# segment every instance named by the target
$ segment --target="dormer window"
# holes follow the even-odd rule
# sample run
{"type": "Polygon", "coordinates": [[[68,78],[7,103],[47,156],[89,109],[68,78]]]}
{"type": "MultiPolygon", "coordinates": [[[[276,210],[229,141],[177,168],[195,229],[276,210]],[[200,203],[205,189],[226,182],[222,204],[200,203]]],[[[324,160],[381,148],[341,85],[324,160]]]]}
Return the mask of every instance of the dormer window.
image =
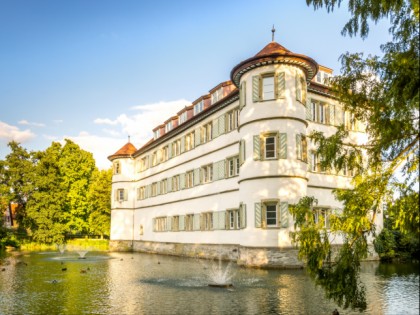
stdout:
{"type": "Polygon", "coordinates": [[[154,138],[155,140],[160,137],[160,129],[156,130],[154,132],[154,138]]]}
{"type": "Polygon", "coordinates": [[[179,124],[180,124],[184,123],[187,119],[187,111],[183,112],[179,117],[179,124]]]}
{"type": "Polygon", "coordinates": [[[219,89],[215,91],[215,92],[211,94],[211,104],[214,104],[223,98],[223,88],[219,88],[219,89]]]}
{"type": "Polygon", "coordinates": [[[322,83],[322,75],[321,71],[318,71],[316,78],[316,82],[321,83],[322,83]]]}
{"type": "Polygon", "coordinates": [[[194,105],[194,115],[196,115],[201,112],[203,111],[204,107],[204,103],[205,102],[202,101],[198,102],[198,103],[194,105]]]}
{"type": "Polygon", "coordinates": [[[165,126],[165,133],[167,133],[172,130],[173,127],[172,122],[171,120],[170,122],[168,122],[165,126]]]}

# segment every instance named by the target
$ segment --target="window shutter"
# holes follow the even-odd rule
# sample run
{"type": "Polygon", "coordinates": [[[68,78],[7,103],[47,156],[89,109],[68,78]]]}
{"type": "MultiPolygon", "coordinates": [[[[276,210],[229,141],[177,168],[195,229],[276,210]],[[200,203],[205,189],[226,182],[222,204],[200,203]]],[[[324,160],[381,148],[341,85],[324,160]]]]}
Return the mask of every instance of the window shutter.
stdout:
{"type": "Polygon", "coordinates": [[[287,159],[287,133],[280,133],[280,154],[279,158],[282,159],[287,159]]]}
{"type": "Polygon", "coordinates": [[[295,85],[296,95],[296,99],[297,101],[301,101],[301,92],[299,76],[297,72],[295,74],[295,85]]]}
{"type": "Polygon", "coordinates": [[[242,229],[246,228],[246,204],[242,203],[240,203],[239,212],[240,220],[239,225],[240,223],[240,229],[242,229]]]}
{"type": "Polygon", "coordinates": [[[335,106],[333,104],[329,104],[329,120],[330,120],[329,122],[331,125],[335,125],[335,106]]]}
{"type": "Polygon", "coordinates": [[[218,169],[219,164],[216,162],[214,162],[213,165],[213,181],[219,180],[218,179],[218,175],[219,173],[217,167],[218,169]]]}
{"type": "Polygon", "coordinates": [[[239,147],[239,162],[241,166],[244,162],[246,157],[245,154],[245,140],[241,139],[243,140],[240,140],[239,147]]]}
{"type": "Polygon", "coordinates": [[[254,204],[255,218],[255,227],[257,228],[261,228],[262,226],[262,214],[261,203],[256,203],[254,204]]]}
{"type": "Polygon", "coordinates": [[[246,106],[246,81],[243,81],[240,86],[240,91],[239,108],[240,110],[244,107],[246,106]]]}
{"type": "Polygon", "coordinates": [[[301,134],[296,134],[296,158],[301,160],[302,158],[302,138],[301,134]]]}
{"type": "Polygon", "coordinates": [[[180,153],[183,153],[185,150],[185,138],[184,136],[179,140],[181,140],[180,143],[181,148],[180,149],[180,153]]]}
{"type": "Polygon", "coordinates": [[[226,228],[225,225],[225,211],[216,211],[218,212],[213,212],[213,229],[216,230],[222,230],[226,228]]]}
{"type": "Polygon", "coordinates": [[[256,160],[260,160],[261,158],[261,153],[260,136],[258,135],[254,135],[253,138],[253,159],[256,160]]]}
{"type": "Polygon", "coordinates": [[[201,130],[202,128],[200,127],[198,128],[196,128],[195,132],[194,136],[195,134],[195,146],[197,146],[201,144],[201,130]]]}
{"type": "Polygon", "coordinates": [[[344,112],[341,106],[339,105],[337,106],[335,106],[335,122],[337,126],[342,125],[344,122],[344,112]]]}
{"type": "Polygon", "coordinates": [[[226,120],[225,115],[221,115],[220,117],[219,115],[218,121],[218,125],[219,131],[218,135],[221,135],[225,133],[226,127],[226,120]]]}
{"type": "Polygon", "coordinates": [[[153,228],[153,232],[156,232],[156,218],[153,218],[152,220],[153,228]]]}
{"type": "Polygon", "coordinates": [[[308,120],[312,120],[313,122],[314,118],[312,117],[311,104],[311,99],[308,98],[306,104],[306,119],[308,120]]]}
{"type": "Polygon", "coordinates": [[[310,154],[308,160],[308,167],[307,171],[312,171],[312,154],[310,154]]]}
{"type": "Polygon", "coordinates": [[[252,94],[253,102],[259,102],[260,100],[260,77],[258,76],[253,76],[252,79],[252,94]]]}
{"type": "Polygon", "coordinates": [[[196,231],[200,230],[200,223],[201,215],[197,213],[193,215],[193,230],[196,231]]]}
{"type": "Polygon", "coordinates": [[[170,192],[172,192],[172,177],[168,178],[167,179],[167,190],[168,194],[170,192]]]}
{"type": "Polygon", "coordinates": [[[280,226],[283,228],[287,228],[289,225],[289,215],[288,206],[288,202],[281,202],[280,205],[280,226]]]}
{"type": "Polygon", "coordinates": [[[325,104],[324,102],[325,119],[325,122],[324,123],[328,125],[330,124],[330,108],[329,104],[325,104]]]}
{"type": "Polygon", "coordinates": [[[114,192],[114,201],[117,201],[118,199],[118,189],[115,189],[114,192]]]}
{"type": "Polygon", "coordinates": [[[285,79],[285,72],[281,72],[277,74],[277,98],[284,98],[285,96],[285,88],[286,84],[285,79]]]}
{"type": "Polygon", "coordinates": [[[168,216],[167,218],[166,216],[166,231],[172,231],[172,218],[173,218],[172,216],[168,216]]]}
{"type": "Polygon", "coordinates": [[[225,160],[222,160],[216,163],[218,163],[218,179],[224,179],[225,177],[225,160]]]}
{"type": "Polygon", "coordinates": [[[160,182],[157,182],[156,189],[156,195],[160,195],[161,189],[161,187],[160,182]]]}
{"type": "Polygon", "coordinates": [[[127,201],[128,199],[128,190],[126,189],[124,189],[124,201],[127,201]]]}
{"type": "Polygon", "coordinates": [[[185,173],[181,173],[183,174],[180,174],[180,189],[184,189],[185,187],[185,173]]]}
{"type": "Polygon", "coordinates": [[[218,137],[219,133],[219,121],[220,120],[217,119],[213,120],[212,133],[212,137],[213,139],[217,137],[218,137]]]}
{"type": "Polygon", "coordinates": [[[185,215],[180,215],[179,218],[179,231],[184,231],[185,229],[185,215]]]}
{"type": "Polygon", "coordinates": [[[200,184],[200,168],[196,168],[195,170],[194,168],[194,175],[193,173],[194,179],[194,186],[196,186],[200,184]]]}

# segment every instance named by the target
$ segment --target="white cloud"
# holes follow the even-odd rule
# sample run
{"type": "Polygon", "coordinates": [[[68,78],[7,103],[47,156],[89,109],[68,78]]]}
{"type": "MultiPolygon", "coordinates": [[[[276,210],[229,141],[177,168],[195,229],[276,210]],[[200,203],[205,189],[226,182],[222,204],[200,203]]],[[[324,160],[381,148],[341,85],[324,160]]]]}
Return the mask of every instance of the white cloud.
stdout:
{"type": "Polygon", "coordinates": [[[116,120],[113,121],[107,118],[103,119],[102,118],[98,118],[94,120],[94,123],[97,124],[115,125],[119,124],[118,123],[118,121],[116,120]]]}
{"type": "Polygon", "coordinates": [[[45,124],[41,123],[34,122],[30,122],[26,120],[20,120],[18,123],[18,124],[25,125],[33,126],[38,127],[45,127],[45,124]]]}
{"type": "Polygon", "coordinates": [[[60,124],[63,123],[63,120],[59,119],[57,119],[55,120],[52,121],[56,124],[60,124]]]}
{"type": "Polygon", "coordinates": [[[18,127],[10,125],[1,121],[0,122],[0,139],[5,140],[8,142],[13,141],[20,142],[18,143],[23,143],[34,138],[35,138],[35,134],[30,130],[28,129],[24,130],[20,130],[18,127]]]}

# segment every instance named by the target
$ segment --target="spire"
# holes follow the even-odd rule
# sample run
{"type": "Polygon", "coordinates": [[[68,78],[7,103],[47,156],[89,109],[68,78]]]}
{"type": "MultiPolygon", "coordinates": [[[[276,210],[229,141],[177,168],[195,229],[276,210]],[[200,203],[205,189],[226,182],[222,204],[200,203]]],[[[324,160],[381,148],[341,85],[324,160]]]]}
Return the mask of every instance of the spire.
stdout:
{"type": "Polygon", "coordinates": [[[128,143],[130,143],[130,135],[128,135],[128,143]]]}
{"type": "Polygon", "coordinates": [[[276,31],[274,27],[274,23],[271,31],[272,33],[272,42],[274,42],[274,38],[275,32],[276,31]]]}

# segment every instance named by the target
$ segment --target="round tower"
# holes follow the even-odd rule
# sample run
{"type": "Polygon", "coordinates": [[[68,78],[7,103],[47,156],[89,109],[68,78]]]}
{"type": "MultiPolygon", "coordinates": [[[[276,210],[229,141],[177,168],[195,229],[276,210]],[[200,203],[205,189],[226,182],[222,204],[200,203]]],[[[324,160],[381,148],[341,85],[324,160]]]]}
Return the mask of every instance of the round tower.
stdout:
{"type": "Polygon", "coordinates": [[[318,64],[312,59],[306,56],[294,53],[273,41],[268,44],[255,56],[241,62],[231,71],[231,80],[240,89],[240,120],[239,131],[241,139],[240,146],[240,161],[241,165],[239,180],[240,200],[247,205],[247,227],[253,231],[244,245],[256,245],[263,235],[267,241],[267,246],[290,247],[288,232],[293,223],[288,211],[288,205],[296,202],[302,197],[306,195],[307,185],[306,129],[308,124],[306,120],[306,104],[307,84],[314,76],[318,70],[318,64]]]}

